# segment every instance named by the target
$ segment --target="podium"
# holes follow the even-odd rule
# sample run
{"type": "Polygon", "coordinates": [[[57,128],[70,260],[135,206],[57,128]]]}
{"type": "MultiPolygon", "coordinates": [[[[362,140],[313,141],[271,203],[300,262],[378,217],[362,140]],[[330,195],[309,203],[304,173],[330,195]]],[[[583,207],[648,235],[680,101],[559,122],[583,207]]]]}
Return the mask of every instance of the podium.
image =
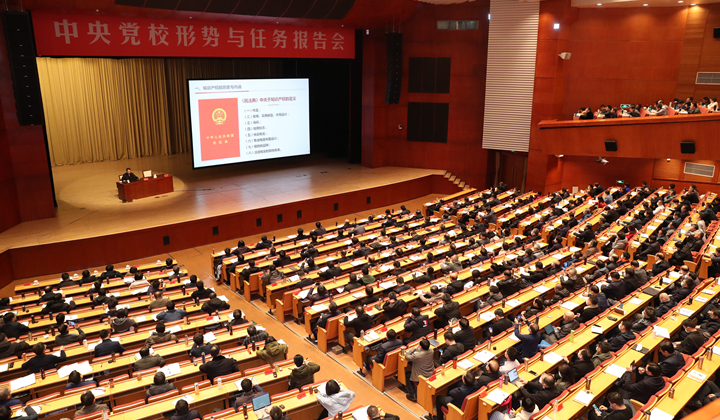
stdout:
{"type": "Polygon", "coordinates": [[[162,175],[158,175],[157,178],[141,178],[139,181],[128,183],[117,182],[118,195],[121,200],[128,202],[138,199],[173,192],[174,190],[173,181],[173,177],[167,173],[162,175]]]}

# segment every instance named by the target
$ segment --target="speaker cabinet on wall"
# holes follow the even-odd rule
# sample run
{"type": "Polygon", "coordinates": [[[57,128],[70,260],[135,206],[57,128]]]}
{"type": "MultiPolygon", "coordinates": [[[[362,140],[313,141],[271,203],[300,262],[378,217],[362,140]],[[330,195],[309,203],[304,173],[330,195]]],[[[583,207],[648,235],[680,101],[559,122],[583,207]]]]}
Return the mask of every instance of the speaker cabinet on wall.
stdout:
{"type": "Polygon", "coordinates": [[[388,67],[387,72],[387,82],[385,103],[390,104],[395,104],[399,103],[400,97],[400,92],[402,81],[402,43],[403,35],[400,33],[388,33],[386,36],[386,43],[388,67]]]}
{"type": "Polygon", "coordinates": [[[36,54],[30,14],[26,12],[1,12],[2,16],[9,62],[18,120],[20,125],[27,125],[42,124],[44,120],[36,60],[36,54]]]}
{"type": "Polygon", "coordinates": [[[715,27],[713,31],[713,34],[714,38],[720,38],[720,27],[715,27]]]}
{"type": "Polygon", "coordinates": [[[681,144],[681,153],[684,154],[694,154],[695,152],[695,145],[694,141],[682,141],[681,144]]]}
{"type": "Polygon", "coordinates": [[[608,140],[606,141],[605,142],[605,150],[610,152],[610,151],[614,152],[617,151],[617,142],[614,140],[608,140]]]}

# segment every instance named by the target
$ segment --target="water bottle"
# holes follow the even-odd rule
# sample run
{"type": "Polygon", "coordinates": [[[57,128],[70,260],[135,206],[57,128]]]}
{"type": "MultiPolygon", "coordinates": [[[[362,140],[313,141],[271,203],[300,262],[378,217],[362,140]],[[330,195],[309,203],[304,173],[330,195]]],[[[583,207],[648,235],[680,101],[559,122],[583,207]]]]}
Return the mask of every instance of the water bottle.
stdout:
{"type": "Polygon", "coordinates": [[[108,382],[108,385],[111,390],[114,386],[114,382],[113,378],[110,378],[108,382]]]}
{"type": "Polygon", "coordinates": [[[43,369],[40,370],[41,378],[42,379],[44,380],[45,378],[45,370],[43,369]]]}
{"type": "Polygon", "coordinates": [[[206,362],[206,359],[205,352],[202,352],[201,355],[201,359],[203,364],[207,363],[206,362]]]}
{"type": "Polygon", "coordinates": [[[222,379],[223,378],[219,377],[217,379],[218,390],[222,390],[222,379]]]}
{"type": "Polygon", "coordinates": [[[197,382],[195,382],[194,385],[194,389],[195,395],[198,395],[199,393],[199,386],[197,382]]]}
{"type": "Polygon", "coordinates": [[[187,334],[185,336],[185,346],[187,347],[189,344],[189,338],[187,334]]]}
{"type": "Polygon", "coordinates": [[[88,348],[88,341],[87,339],[83,339],[83,345],[87,350],[88,348]]]}
{"type": "Polygon", "coordinates": [[[670,388],[668,394],[670,399],[673,399],[674,398],[675,388],[670,388]]]}

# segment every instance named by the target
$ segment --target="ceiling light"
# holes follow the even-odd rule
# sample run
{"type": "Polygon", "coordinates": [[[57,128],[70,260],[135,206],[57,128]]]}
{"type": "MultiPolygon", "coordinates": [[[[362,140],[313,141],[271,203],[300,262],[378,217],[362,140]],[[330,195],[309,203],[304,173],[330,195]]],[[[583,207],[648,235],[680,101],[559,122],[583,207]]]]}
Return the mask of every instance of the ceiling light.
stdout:
{"type": "Polygon", "coordinates": [[[597,6],[602,6],[602,4],[600,3],[598,3],[597,6]]]}
{"type": "Polygon", "coordinates": [[[683,0],[679,0],[678,3],[683,3],[684,1],[683,0]]]}
{"type": "Polygon", "coordinates": [[[649,5],[647,4],[643,4],[644,7],[645,5],[645,7],[649,5]]]}
{"type": "Polygon", "coordinates": [[[556,30],[560,29],[560,25],[559,23],[554,23],[553,28],[554,29],[556,30]]]}

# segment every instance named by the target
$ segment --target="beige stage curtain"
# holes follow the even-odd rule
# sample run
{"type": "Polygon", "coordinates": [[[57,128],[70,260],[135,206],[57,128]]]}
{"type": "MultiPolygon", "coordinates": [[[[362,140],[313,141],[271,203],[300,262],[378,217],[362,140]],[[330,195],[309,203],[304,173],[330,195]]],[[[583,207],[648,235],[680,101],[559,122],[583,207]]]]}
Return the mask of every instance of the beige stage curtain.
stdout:
{"type": "Polygon", "coordinates": [[[280,60],[263,59],[122,59],[75,58],[37,58],[51,162],[54,166],[190,152],[190,128],[188,119],[186,79],[225,78],[281,77],[283,64],[280,60]]]}

